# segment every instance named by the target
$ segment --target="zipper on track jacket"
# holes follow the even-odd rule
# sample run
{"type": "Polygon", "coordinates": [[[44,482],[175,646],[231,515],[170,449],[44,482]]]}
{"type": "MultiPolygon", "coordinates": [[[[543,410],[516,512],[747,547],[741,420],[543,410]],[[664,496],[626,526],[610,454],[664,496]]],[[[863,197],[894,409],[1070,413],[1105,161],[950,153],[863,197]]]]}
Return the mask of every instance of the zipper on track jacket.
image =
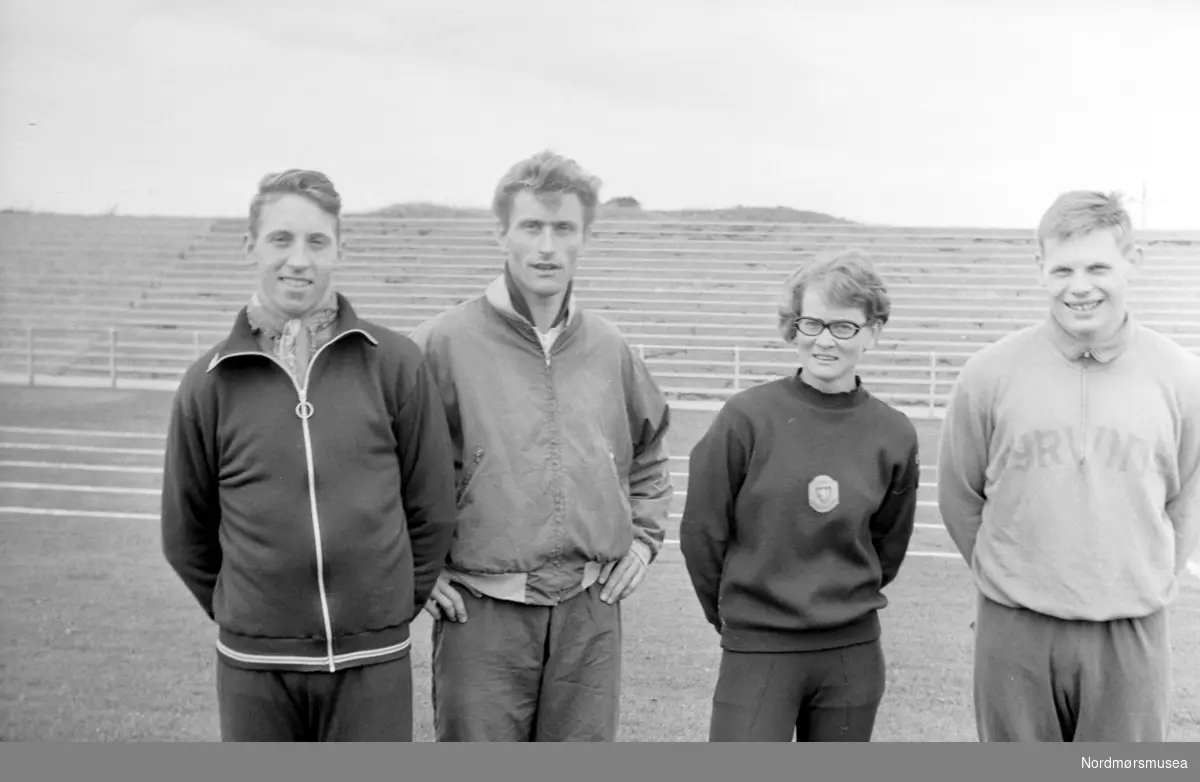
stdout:
{"type": "Polygon", "coordinates": [[[263,351],[254,351],[228,354],[210,363],[209,371],[226,359],[244,356],[260,356],[265,357],[283,369],[297,392],[299,400],[295,408],[295,413],[301,422],[305,450],[306,466],[309,483],[309,496],[317,566],[318,589],[321,605],[322,620],[326,635],[326,656],[329,672],[336,672],[336,662],[333,649],[332,624],[324,578],[325,565],[315,486],[315,470],[311,434],[308,421],[316,411],[307,396],[312,369],[320,353],[340,339],[351,334],[362,334],[374,343],[374,338],[362,329],[352,329],[335,336],[315,351],[308,362],[303,385],[298,384],[287,367],[275,357],[263,351]]]}

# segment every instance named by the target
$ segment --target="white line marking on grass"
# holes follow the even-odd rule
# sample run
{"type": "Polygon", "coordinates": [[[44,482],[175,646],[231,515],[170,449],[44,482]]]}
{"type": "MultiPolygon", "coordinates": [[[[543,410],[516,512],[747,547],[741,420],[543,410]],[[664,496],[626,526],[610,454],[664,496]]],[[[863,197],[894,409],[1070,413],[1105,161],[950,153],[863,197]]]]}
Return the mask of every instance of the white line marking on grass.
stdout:
{"type": "Polygon", "coordinates": [[[125,473],[154,474],[162,474],[162,467],[96,464],[84,463],[48,462],[34,461],[10,461],[0,460],[0,467],[15,467],[66,470],[83,470],[125,473]]]}
{"type": "MultiPolygon", "coordinates": [[[[71,510],[66,509],[7,506],[0,506],[0,515],[26,515],[89,518],[102,518],[128,520],[160,521],[158,514],[105,511],[71,510]]],[[[915,550],[907,552],[907,556],[946,559],[960,558],[958,552],[939,552],[915,550]]],[[[1187,568],[1196,578],[1200,580],[1200,562],[1188,561],[1187,568]]],[[[679,546],[679,539],[665,539],[663,545],[679,546]]],[[[917,525],[927,527],[938,525],[917,525]]]]}
{"type": "Polygon", "coordinates": [[[157,514],[104,511],[71,510],[50,508],[39,508],[8,506],[0,506],[0,514],[11,515],[34,515],[68,517],[122,519],[159,521],[161,517],[157,514]]]}
{"type": "Polygon", "coordinates": [[[97,446],[85,446],[57,444],[15,442],[8,442],[0,441],[0,449],[48,450],[53,451],[138,455],[146,455],[162,457],[164,453],[163,449],[116,448],[97,446]]]}
{"type": "Polygon", "coordinates": [[[104,493],[150,495],[161,496],[161,490],[153,488],[120,487],[104,486],[93,486],[66,484],[15,482],[0,482],[0,488],[4,488],[28,490],[69,491],[87,493],[104,493]]]}
{"type": "Polygon", "coordinates": [[[146,439],[165,439],[165,433],[147,432],[149,433],[111,431],[103,430],[74,429],[37,428],[6,426],[0,426],[0,432],[27,434],[44,434],[48,435],[83,436],[146,439]]]}

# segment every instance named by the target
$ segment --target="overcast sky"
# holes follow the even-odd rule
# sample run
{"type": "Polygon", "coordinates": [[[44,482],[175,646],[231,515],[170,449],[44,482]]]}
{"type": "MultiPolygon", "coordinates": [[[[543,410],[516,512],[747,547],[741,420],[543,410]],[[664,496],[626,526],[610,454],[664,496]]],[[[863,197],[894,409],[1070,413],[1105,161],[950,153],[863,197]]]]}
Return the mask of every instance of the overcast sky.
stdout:
{"type": "Polygon", "coordinates": [[[89,213],[241,215],[262,173],[289,167],[317,167],[332,176],[351,212],[408,200],[486,206],[495,182],[512,162],[547,146],[571,156],[605,180],[603,196],[634,195],[648,208],[784,205],[880,224],[1031,226],[1058,191],[1075,188],[1124,189],[1134,196],[1147,184],[1149,228],[1200,228],[1200,202],[1194,196],[1200,165],[1200,3],[1186,0],[1062,2],[855,2],[655,0],[524,1],[474,0],[167,0],[0,0],[0,206],[89,213]]]}

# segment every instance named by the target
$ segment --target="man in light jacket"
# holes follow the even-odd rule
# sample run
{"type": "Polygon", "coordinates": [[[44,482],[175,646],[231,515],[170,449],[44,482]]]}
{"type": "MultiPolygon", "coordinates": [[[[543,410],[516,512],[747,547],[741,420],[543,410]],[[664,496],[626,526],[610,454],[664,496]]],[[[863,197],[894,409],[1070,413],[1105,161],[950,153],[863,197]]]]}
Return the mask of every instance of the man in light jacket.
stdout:
{"type": "Polygon", "coordinates": [[[422,347],[444,402],[458,469],[458,530],[445,568],[426,607],[433,618],[433,702],[438,741],[613,741],[618,727],[622,643],[620,603],[640,585],[659,550],[672,494],[666,446],[670,410],[646,367],[613,325],[576,304],[572,292],[579,256],[589,239],[600,185],[573,161],[546,151],[516,164],[498,184],[493,205],[500,243],[507,256],[503,271],[480,296],[452,308],[421,326],[412,337],[422,347]]]}

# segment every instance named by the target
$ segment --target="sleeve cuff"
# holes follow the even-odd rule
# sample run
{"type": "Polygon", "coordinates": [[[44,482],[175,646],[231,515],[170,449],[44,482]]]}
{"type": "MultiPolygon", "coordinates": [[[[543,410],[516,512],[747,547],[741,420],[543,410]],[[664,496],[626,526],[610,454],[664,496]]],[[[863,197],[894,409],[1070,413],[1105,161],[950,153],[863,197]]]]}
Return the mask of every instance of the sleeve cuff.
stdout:
{"type": "Polygon", "coordinates": [[[649,567],[653,559],[653,554],[648,544],[641,540],[635,539],[631,547],[631,551],[640,559],[645,566],[649,567]]]}

